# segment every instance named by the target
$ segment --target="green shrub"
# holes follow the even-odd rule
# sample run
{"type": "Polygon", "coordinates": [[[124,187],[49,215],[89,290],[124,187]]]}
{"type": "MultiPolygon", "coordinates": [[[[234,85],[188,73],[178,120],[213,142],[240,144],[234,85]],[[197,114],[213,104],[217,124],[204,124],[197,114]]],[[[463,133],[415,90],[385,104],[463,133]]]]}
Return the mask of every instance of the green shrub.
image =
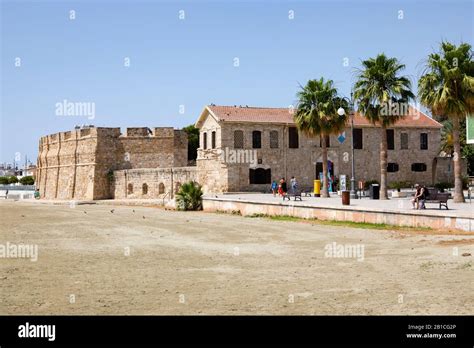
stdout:
{"type": "Polygon", "coordinates": [[[10,184],[14,184],[19,182],[18,178],[15,176],[12,176],[8,177],[8,183],[10,184]]]}
{"type": "Polygon", "coordinates": [[[380,183],[376,180],[367,180],[369,181],[365,181],[364,185],[364,189],[367,190],[371,187],[369,186],[373,184],[378,184],[380,183]]]}
{"type": "Polygon", "coordinates": [[[1,176],[0,179],[0,185],[8,185],[9,183],[9,178],[4,176],[1,176]]]}
{"type": "Polygon", "coordinates": [[[34,178],[31,176],[25,176],[20,179],[20,183],[23,185],[34,185],[34,178]]]}
{"type": "Polygon", "coordinates": [[[467,190],[469,187],[469,177],[467,176],[463,176],[462,181],[462,186],[463,190],[467,190]]]}
{"type": "Polygon", "coordinates": [[[454,187],[455,186],[451,183],[447,182],[441,182],[437,183],[433,186],[436,188],[441,192],[444,192],[446,189],[450,189],[454,187]]]}
{"type": "Polygon", "coordinates": [[[179,210],[202,210],[202,197],[203,193],[200,185],[192,181],[183,184],[180,188],[178,193],[176,195],[176,208],[179,210]]]}
{"type": "Polygon", "coordinates": [[[397,181],[390,183],[388,187],[391,189],[395,189],[400,192],[401,189],[404,188],[409,188],[411,187],[411,183],[403,181],[397,181]]]}

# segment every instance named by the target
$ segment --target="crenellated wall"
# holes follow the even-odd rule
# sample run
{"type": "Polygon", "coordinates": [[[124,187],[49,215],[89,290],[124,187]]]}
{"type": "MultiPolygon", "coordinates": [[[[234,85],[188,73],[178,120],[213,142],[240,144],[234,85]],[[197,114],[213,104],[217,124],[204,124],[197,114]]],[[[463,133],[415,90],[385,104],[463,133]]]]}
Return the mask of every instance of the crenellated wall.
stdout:
{"type": "Polygon", "coordinates": [[[140,168],[162,168],[187,165],[187,134],[183,131],[174,129],[170,127],[158,127],[151,130],[145,127],[139,128],[127,128],[125,135],[121,135],[120,128],[114,128],[91,127],[48,135],[41,138],[39,144],[39,153],[37,163],[37,187],[42,198],[51,199],[71,199],[88,200],[113,198],[114,190],[111,184],[113,177],[113,171],[118,170],[140,168]]]}

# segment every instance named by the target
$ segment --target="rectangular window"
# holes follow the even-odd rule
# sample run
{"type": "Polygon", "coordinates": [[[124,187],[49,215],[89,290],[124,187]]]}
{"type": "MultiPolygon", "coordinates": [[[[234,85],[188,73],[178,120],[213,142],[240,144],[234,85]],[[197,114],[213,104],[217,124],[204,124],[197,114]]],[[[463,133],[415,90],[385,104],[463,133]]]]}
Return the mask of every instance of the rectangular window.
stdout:
{"type": "Polygon", "coordinates": [[[403,150],[408,149],[408,133],[402,132],[400,135],[400,139],[401,149],[403,150]]]}
{"type": "Polygon", "coordinates": [[[205,131],[203,134],[203,149],[207,149],[207,134],[205,131]]]}
{"type": "Polygon", "coordinates": [[[252,144],[253,148],[261,148],[261,132],[259,131],[253,131],[252,134],[252,144]]]}
{"type": "Polygon", "coordinates": [[[270,131],[270,148],[278,148],[279,146],[278,135],[278,131],[270,131]]]}
{"type": "Polygon", "coordinates": [[[388,129],[386,130],[387,138],[387,149],[390,150],[394,150],[394,130],[392,129],[388,129]]]}
{"type": "Polygon", "coordinates": [[[299,140],[298,131],[296,127],[289,127],[289,148],[298,148],[299,146],[299,140]]]}
{"type": "Polygon", "coordinates": [[[234,148],[238,149],[242,149],[244,146],[244,138],[243,131],[241,130],[237,130],[235,131],[234,132],[234,148]]]}
{"type": "Polygon", "coordinates": [[[420,136],[420,149],[423,150],[427,150],[428,148],[428,134],[426,133],[421,133],[420,136]]]}
{"type": "Polygon", "coordinates": [[[363,149],[363,130],[361,129],[356,128],[354,129],[353,130],[353,135],[354,145],[354,149],[363,149]]]}
{"type": "MultiPolygon", "coordinates": [[[[326,140],[326,147],[329,148],[330,146],[330,137],[331,136],[328,135],[324,136],[326,140]]],[[[320,135],[320,147],[322,147],[322,140],[320,135]]]]}
{"type": "Polygon", "coordinates": [[[214,130],[211,134],[211,143],[212,149],[215,149],[216,147],[216,133],[214,130]]]}
{"type": "Polygon", "coordinates": [[[388,163],[387,168],[387,172],[398,172],[399,170],[399,165],[396,163],[388,163]]]}
{"type": "Polygon", "coordinates": [[[413,163],[411,166],[411,170],[414,172],[423,172],[427,170],[427,167],[425,163],[413,163]]]}

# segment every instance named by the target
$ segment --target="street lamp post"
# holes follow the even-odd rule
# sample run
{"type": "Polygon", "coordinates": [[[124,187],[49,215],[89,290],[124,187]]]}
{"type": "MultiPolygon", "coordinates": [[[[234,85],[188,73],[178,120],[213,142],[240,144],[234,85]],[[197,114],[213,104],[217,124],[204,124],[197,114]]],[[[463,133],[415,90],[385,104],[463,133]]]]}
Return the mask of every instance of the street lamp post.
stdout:
{"type": "MultiPolygon", "coordinates": [[[[351,184],[350,197],[354,199],[358,199],[358,196],[355,189],[355,173],[354,150],[354,111],[353,98],[353,94],[351,91],[351,96],[350,100],[346,97],[342,99],[344,99],[348,101],[350,109],[349,112],[350,112],[351,124],[351,180],[350,178],[351,184]]],[[[344,108],[340,107],[337,111],[340,116],[341,116],[345,115],[346,111],[345,112],[344,108]]]]}

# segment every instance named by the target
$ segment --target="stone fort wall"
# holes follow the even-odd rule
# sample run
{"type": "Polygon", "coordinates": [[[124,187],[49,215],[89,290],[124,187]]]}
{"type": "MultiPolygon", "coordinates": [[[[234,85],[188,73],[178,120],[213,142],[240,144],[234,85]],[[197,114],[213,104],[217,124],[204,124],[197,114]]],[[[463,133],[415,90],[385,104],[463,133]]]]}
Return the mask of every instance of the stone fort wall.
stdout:
{"type": "Polygon", "coordinates": [[[193,181],[197,181],[197,168],[195,167],[156,168],[152,169],[133,169],[119,170],[114,172],[113,190],[114,190],[114,198],[119,199],[156,199],[163,198],[172,199],[178,191],[181,185],[186,182],[193,181]]]}
{"type": "Polygon", "coordinates": [[[90,127],[48,135],[40,138],[37,168],[37,187],[42,198],[51,199],[83,199],[88,200],[113,198],[115,191],[113,184],[113,172],[119,170],[141,168],[154,168],[183,167],[187,165],[187,134],[181,130],[175,130],[169,127],[158,127],[150,129],[146,127],[136,128],[127,128],[125,135],[121,135],[120,128],[90,127]]]}

